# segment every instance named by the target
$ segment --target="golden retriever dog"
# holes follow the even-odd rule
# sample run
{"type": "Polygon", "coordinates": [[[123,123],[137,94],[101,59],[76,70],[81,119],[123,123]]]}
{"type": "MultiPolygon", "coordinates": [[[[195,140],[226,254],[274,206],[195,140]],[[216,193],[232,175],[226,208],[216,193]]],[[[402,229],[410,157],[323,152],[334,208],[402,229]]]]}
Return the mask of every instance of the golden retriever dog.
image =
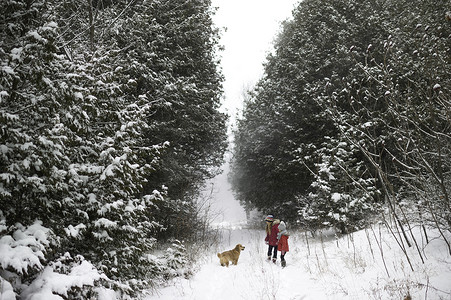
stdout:
{"type": "Polygon", "coordinates": [[[238,260],[240,255],[240,252],[244,250],[246,248],[240,244],[237,244],[235,248],[221,253],[216,254],[220,260],[221,267],[222,266],[229,266],[229,260],[230,262],[231,260],[232,264],[237,265],[238,260]]]}

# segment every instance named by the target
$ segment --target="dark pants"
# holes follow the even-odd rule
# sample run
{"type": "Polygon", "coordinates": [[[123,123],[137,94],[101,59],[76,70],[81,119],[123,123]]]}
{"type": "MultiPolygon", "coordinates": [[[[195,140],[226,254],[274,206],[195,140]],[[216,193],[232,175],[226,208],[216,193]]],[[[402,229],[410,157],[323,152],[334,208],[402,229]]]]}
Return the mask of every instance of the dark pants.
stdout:
{"type": "Polygon", "coordinates": [[[269,245],[268,250],[268,254],[267,254],[269,258],[271,255],[274,248],[273,258],[277,258],[277,247],[278,249],[277,245],[275,246],[273,246],[269,245]]]}
{"type": "Polygon", "coordinates": [[[284,258],[284,257],[286,253],[285,251],[281,251],[281,259],[283,262],[284,258]]]}

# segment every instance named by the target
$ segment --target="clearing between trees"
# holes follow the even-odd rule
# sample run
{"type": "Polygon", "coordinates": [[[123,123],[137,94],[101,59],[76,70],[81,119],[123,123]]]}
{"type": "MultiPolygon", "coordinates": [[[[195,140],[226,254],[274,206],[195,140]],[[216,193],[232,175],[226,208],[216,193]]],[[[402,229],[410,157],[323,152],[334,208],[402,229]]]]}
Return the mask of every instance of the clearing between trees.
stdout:
{"type": "Polygon", "coordinates": [[[265,234],[263,230],[252,229],[236,226],[225,226],[221,228],[221,241],[217,246],[209,249],[202,247],[196,250],[199,261],[195,269],[195,275],[190,279],[176,278],[166,287],[145,299],[194,299],[198,300],[245,299],[316,299],[404,299],[408,294],[413,299],[451,299],[451,261],[445,242],[440,238],[440,234],[433,229],[428,232],[429,241],[428,245],[419,228],[414,228],[413,232],[422,256],[425,260],[423,264],[415,247],[407,248],[405,254],[385,225],[376,225],[370,228],[340,237],[329,231],[317,233],[315,238],[309,233],[293,230],[289,239],[290,251],[286,256],[287,265],[284,269],[280,265],[280,253],[276,265],[266,260],[267,247],[264,242],[265,234]],[[216,253],[233,248],[238,242],[247,247],[241,254],[238,264],[221,268],[216,253]]]}

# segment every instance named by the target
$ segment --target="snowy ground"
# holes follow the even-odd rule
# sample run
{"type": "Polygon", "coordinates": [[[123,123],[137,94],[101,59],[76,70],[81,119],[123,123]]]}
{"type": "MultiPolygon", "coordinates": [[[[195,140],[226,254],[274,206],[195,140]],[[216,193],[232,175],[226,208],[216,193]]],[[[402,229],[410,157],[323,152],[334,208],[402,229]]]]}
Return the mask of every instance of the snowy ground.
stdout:
{"type": "Polygon", "coordinates": [[[264,243],[264,231],[233,227],[222,229],[223,237],[218,249],[199,249],[200,259],[196,274],[190,279],[178,278],[152,296],[148,296],[145,300],[162,299],[224,300],[237,299],[289,299],[293,300],[350,299],[403,299],[409,292],[413,299],[451,299],[451,259],[444,241],[437,238],[439,233],[431,232],[429,237],[432,241],[425,247],[423,236],[417,234],[417,242],[425,261],[423,265],[415,247],[409,248],[407,252],[414,271],[412,271],[405,255],[392,236],[386,232],[385,227],[376,227],[372,230],[361,231],[350,236],[337,238],[333,235],[314,238],[308,237],[302,232],[292,232],[290,239],[290,252],[286,255],[287,267],[282,269],[278,261],[276,265],[266,260],[267,247],[264,243]],[[242,253],[237,266],[220,267],[216,252],[232,249],[238,242],[247,247],[242,253]]]}

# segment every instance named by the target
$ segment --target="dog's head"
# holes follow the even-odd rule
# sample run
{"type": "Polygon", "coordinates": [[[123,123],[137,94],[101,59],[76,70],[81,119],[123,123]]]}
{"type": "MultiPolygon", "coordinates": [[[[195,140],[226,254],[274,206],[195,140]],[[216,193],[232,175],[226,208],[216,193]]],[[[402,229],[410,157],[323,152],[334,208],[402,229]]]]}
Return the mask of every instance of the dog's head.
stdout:
{"type": "Polygon", "coordinates": [[[243,251],[245,248],[243,245],[239,244],[237,244],[235,248],[235,249],[239,251],[243,251]]]}

